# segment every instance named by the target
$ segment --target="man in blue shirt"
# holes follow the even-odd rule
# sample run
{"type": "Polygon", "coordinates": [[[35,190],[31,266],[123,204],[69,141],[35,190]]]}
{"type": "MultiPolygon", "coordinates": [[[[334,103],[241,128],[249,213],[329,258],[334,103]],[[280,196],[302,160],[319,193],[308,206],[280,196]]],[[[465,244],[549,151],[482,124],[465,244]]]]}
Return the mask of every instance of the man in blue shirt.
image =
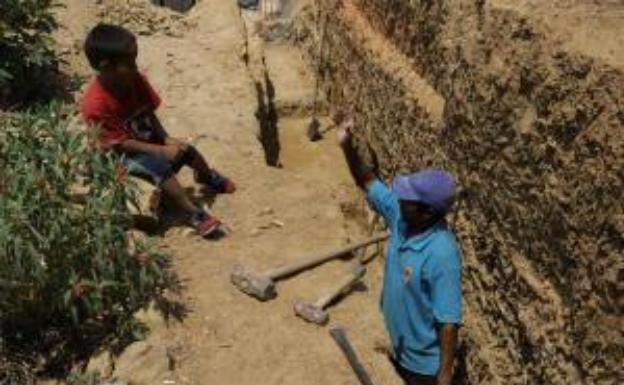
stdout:
{"type": "Polygon", "coordinates": [[[393,360],[399,374],[407,385],[449,385],[451,382],[458,327],[461,321],[461,254],[453,234],[446,225],[445,216],[452,205],[455,195],[455,184],[452,176],[442,170],[427,170],[411,175],[394,177],[390,190],[377,178],[370,167],[363,164],[352,143],[350,131],[353,127],[352,119],[341,124],[338,134],[340,143],[352,174],[358,185],[367,192],[367,199],[372,208],[384,218],[391,234],[387,251],[381,306],[393,349],[393,360]]]}

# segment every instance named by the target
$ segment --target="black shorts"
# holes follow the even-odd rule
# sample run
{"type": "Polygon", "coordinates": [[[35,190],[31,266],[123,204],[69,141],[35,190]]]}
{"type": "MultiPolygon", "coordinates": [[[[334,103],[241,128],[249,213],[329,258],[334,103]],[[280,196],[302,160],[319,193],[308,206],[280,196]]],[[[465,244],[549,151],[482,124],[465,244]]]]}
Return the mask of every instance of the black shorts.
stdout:
{"type": "Polygon", "coordinates": [[[437,378],[434,376],[425,375],[413,372],[400,366],[395,360],[391,359],[397,373],[402,379],[406,385],[437,385],[437,378]]]}

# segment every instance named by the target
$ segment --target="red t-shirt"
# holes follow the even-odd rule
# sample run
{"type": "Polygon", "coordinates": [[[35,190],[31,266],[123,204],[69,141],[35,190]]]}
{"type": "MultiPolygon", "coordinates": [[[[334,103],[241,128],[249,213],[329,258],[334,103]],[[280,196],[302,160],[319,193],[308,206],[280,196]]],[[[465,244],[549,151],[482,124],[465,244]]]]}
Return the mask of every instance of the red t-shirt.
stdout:
{"type": "Polygon", "coordinates": [[[104,150],[108,150],[127,139],[135,136],[132,129],[136,120],[146,113],[154,112],[161,103],[161,99],[151,86],[145,76],[141,74],[136,77],[135,85],[129,93],[127,97],[119,98],[115,96],[103,86],[97,78],[91,82],[87,88],[81,101],[81,112],[83,117],[89,128],[99,128],[98,147],[104,150]]]}

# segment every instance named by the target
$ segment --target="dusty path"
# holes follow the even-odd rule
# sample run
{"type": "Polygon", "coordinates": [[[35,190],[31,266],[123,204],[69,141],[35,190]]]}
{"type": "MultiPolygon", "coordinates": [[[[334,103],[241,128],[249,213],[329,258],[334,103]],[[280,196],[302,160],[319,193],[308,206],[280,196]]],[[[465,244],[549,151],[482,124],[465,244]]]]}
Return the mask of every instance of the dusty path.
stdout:
{"type": "MultiPolygon", "coordinates": [[[[216,200],[213,210],[234,231],[226,238],[217,242],[202,240],[180,228],[171,228],[163,237],[175,259],[177,272],[186,280],[191,311],[184,324],[166,328],[156,321],[152,335],[138,348],[134,348],[118,364],[117,373],[136,382],[156,384],[168,379],[183,384],[353,384],[357,381],[325,329],[305,324],[292,314],[291,303],[295,297],[313,298],[334,281],[348,266],[347,262],[336,262],[279,285],[279,298],[269,303],[261,304],[235,290],[229,282],[231,267],[238,262],[261,268],[270,266],[321,250],[325,250],[365,236],[359,228],[345,219],[339,206],[353,200],[355,192],[332,136],[319,144],[310,144],[305,140],[304,131],[307,119],[281,116],[280,125],[283,169],[266,167],[261,147],[255,137],[258,125],[254,116],[257,106],[255,87],[240,56],[244,40],[236,1],[204,0],[188,16],[196,26],[178,37],[157,34],[140,37],[140,63],[165,101],[159,113],[167,129],[174,135],[182,137],[202,135],[197,145],[213,164],[238,182],[239,193],[216,200]],[[259,229],[276,219],[285,226],[259,229]],[[160,365],[166,354],[173,365],[160,365]]],[[[356,347],[378,383],[391,384],[397,382],[384,357],[373,350],[374,343],[384,336],[377,306],[381,266],[377,260],[371,267],[366,281],[369,291],[352,294],[331,311],[332,323],[346,325],[356,347]]],[[[62,32],[65,44],[73,44],[95,19],[83,0],[68,0],[65,21],[72,27],[62,32]]],[[[277,82],[276,93],[307,84],[301,76],[285,75],[289,81],[277,82]]],[[[303,64],[280,61],[283,68],[298,68],[303,64]]],[[[183,183],[192,187],[190,174],[182,172],[183,183]]]]}

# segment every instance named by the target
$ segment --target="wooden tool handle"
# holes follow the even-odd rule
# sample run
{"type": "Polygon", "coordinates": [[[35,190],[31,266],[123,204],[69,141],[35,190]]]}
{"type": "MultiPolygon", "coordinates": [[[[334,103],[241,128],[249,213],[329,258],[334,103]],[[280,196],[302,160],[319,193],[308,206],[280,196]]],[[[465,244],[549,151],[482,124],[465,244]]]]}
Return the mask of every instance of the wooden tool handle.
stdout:
{"type": "Polygon", "coordinates": [[[265,273],[265,276],[276,279],[292,275],[309,268],[316,266],[333,259],[340,257],[353,251],[372,244],[384,241],[388,238],[388,235],[380,235],[358,243],[350,245],[341,249],[327,253],[322,255],[305,258],[291,264],[271,270],[265,273]]]}
{"type": "Polygon", "coordinates": [[[337,297],[346,290],[352,286],[360,279],[364,276],[366,272],[366,268],[358,263],[353,269],[330,290],[323,296],[318,299],[315,303],[316,306],[323,309],[337,297]]]}
{"type": "Polygon", "coordinates": [[[337,327],[330,330],[330,335],[338,345],[344,354],[359,380],[362,385],[374,385],[370,377],[358,358],[356,353],[349,342],[345,332],[343,328],[337,327]]]}

